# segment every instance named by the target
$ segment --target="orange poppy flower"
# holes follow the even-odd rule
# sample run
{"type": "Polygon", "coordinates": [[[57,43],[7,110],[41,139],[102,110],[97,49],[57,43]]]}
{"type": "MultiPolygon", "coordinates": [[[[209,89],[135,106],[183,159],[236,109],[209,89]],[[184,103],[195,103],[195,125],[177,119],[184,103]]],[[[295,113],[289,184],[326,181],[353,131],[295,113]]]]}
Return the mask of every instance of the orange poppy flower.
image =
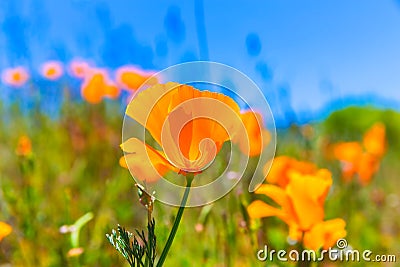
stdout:
{"type": "Polygon", "coordinates": [[[240,115],[242,121],[245,126],[248,135],[242,135],[246,140],[239,140],[239,147],[244,154],[247,149],[247,140],[250,142],[250,148],[248,154],[251,157],[260,155],[265,145],[269,143],[271,137],[269,133],[263,126],[262,117],[259,113],[251,111],[245,111],[240,115]]]}
{"type": "Polygon", "coordinates": [[[62,76],[63,74],[63,68],[61,62],[55,61],[47,61],[49,62],[45,62],[41,67],[41,73],[44,78],[51,80],[56,80],[62,76]]]}
{"type": "Polygon", "coordinates": [[[12,227],[6,223],[0,221],[0,240],[1,242],[3,238],[9,235],[12,231],[12,227]]]}
{"type": "Polygon", "coordinates": [[[359,160],[357,174],[358,172],[359,179],[362,185],[366,185],[369,184],[374,174],[379,170],[380,164],[380,159],[377,157],[369,153],[363,153],[363,154],[359,160]]]}
{"type": "Polygon", "coordinates": [[[69,72],[71,76],[81,79],[85,78],[88,73],[90,70],[90,66],[87,62],[80,60],[74,60],[70,63],[69,68],[69,72]]]}
{"type": "Polygon", "coordinates": [[[361,144],[357,142],[342,142],[344,143],[339,143],[334,146],[334,156],[341,161],[342,165],[342,176],[345,181],[349,181],[357,172],[360,158],[363,153],[363,150],[361,144]]]}
{"type": "Polygon", "coordinates": [[[2,82],[6,84],[15,87],[20,87],[24,85],[27,81],[29,79],[29,75],[26,69],[22,67],[17,67],[15,68],[5,69],[2,74],[2,82]]]}
{"type": "Polygon", "coordinates": [[[116,72],[116,80],[119,86],[124,89],[129,90],[136,91],[145,81],[151,77],[154,73],[150,72],[145,72],[137,68],[130,66],[123,66],[125,67],[120,67],[116,72]]]}
{"type": "Polygon", "coordinates": [[[304,237],[303,242],[305,247],[313,250],[317,250],[321,247],[326,250],[332,247],[334,247],[336,242],[341,238],[346,237],[347,233],[345,229],[346,224],[344,220],[338,218],[335,219],[324,221],[316,224],[308,231],[304,233],[304,237]]]}
{"type": "Polygon", "coordinates": [[[342,167],[342,176],[345,181],[349,181],[357,174],[361,183],[365,185],[369,183],[372,177],[379,169],[380,161],[386,151],[385,126],[380,123],[375,123],[365,134],[362,143],[356,142],[345,142],[339,143],[334,146],[334,154],[337,159],[341,161],[342,167]]]}
{"type": "MultiPolygon", "coordinates": [[[[332,180],[331,173],[325,169],[320,169],[314,174],[302,174],[298,172],[289,172],[288,183],[285,188],[274,185],[266,184],[260,186],[256,191],[257,194],[264,194],[273,200],[279,207],[275,207],[258,200],[251,203],[247,209],[250,218],[259,218],[272,216],[276,216],[285,222],[289,227],[289,234],[290,238],[297,241],[301,241],[305,233],[312,231],[311,234],[321,233],[325,230],[328,231],[329,227],[321,229],[312,229],[323,222],[324,214],[324,209],[323,207],[326,196],[332,184],[332,180]]],[[[327,238],[327,243],[333,238],[327,238]]]]}
{"type": "Polygon", "coordinates": [[[104,91],[104,96],[109,98],[112,99],[117,99],[119,96],[121,91],[120,90],[114,83],[110,82],[109,82],[105,84],[104,91]]]}
{"type": "Polygon", "coordinates": [[[303,161],[299,161],[293,158],[286,156],[279,156],[274,158],[270,169],[268,169],[271,164],[266,164],[264,170],[264,174],[267,176],[265,180],[269,183],[278,185],[284,188],[288,184],[289,178],[289,174],[293,172],[297,172],[301,174],[311,174],[316,173],[317,169],[316,165],[312,163],[303,161]]]}
{"type": "Polygon", "coordinates": [[[29,137],[24,135],[19,138],[16,151],[16,154],[20,156],[29,156],[32,152],[32,146],[31,141],[29,137]]]}
{"type": "Polygon", "coordinates": [[[136,178],[150,182],[158,180],[169,170],[185,174],[188,172],[199,173],[209,165],[220,150],[224,142],[232,140],[233,135],[228,133],[237,133],[240,122],[240,108],[234,100],[223,94],[197,90],[191,86],[169,82],[165,84],[157,84],[139,93],[128,106],[126,114],[145,127],[157,143],[163,150],[156,149],[135,138],[128,139],[120,146],[126,154],[125,159],[131,171],[136,178]]]}
{"type": "Polygon", "coordinates": [[[109,79],[106,71],[98,69],[91,69],[88,73],[85,80],[82,84],[81,89],[81,94],[84,99],[88,102],[94,104],[101,102],[104,97],[108,97],[114,99],[118,97],[120,93],[119,88],[114,85],[109,79]]]}
{"type": "Polygon", "coordinates": [[[375,123],[365,134],[363,140],[363,144],[367,152],[377,157],[381,157],[385,154],[386,150],[386,142],[385,135],[386,137],[386,132],[384,124],[380,123],[375,123]]]}

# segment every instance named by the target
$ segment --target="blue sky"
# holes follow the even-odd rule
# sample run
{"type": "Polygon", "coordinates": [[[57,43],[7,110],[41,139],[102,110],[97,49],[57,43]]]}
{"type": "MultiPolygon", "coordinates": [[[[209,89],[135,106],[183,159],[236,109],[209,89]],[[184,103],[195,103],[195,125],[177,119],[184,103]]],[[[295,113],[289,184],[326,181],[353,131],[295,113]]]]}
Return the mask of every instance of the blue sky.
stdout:
{"type": "Polygon", "coordinates": [[[399,107],[400,99],[400,2],[393,0],[324,0],[302,0],[216,1],[209,0],[183,1],[70,0],[27,0],[23,1],[3,0],[0,4],[0,67],[22,64],[35,68],[44,60],[51,59],[69,60],[75,56],[94,60],[97,64],[114,68],[123,64],[136,64],[147,69],[160,70],[171,65],[190,60],[212,60],[230,65],[245,73],[261,87],[277,116],[282,115],[290,105],[298,114],[302,111],[316,111],[322,109],[332,100],[351,98],[357,102],[399,107]]]}

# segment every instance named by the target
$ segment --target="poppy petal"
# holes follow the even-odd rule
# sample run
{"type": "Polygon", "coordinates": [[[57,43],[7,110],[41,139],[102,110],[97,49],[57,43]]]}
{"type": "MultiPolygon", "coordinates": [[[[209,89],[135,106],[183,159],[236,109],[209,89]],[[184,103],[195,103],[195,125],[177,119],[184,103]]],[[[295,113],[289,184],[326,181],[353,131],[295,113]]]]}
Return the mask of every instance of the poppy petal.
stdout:
{"type": "Polygon", "coordinates": [[[332,183],[332,180],[330,176],[326,177],[326,173],[321,174],[321,176],[311,175],[304,175],[297,173],[292,173],[290,177],[290,181],[286,188],[286,191],[290,199],[297,217],[299,226],[303,231],[308,230],[313,225],[323,220],[324,214],[323,203],[332,183]]]}
{"type": "Polygon", "coordinates": [[[125,154],[126,164],[134,177],[142,181],[153,182],[157,181],[169,171],[171,170],[177,172],[177,169],[170,164],[165,158],[162,152],[156,150],[136,138],[130,138],[121,145],[122,150],[129,154],[125,154]]]}
{"type": "Polygon", "coordinates": [[[284,217],[284,213],[280,210],[267,204],[260,200],[256,200],[250,204],[247,208],[248,213],[251,219],[252,218],[253,219],[267,217],[273,216],[284,217]]]}
{"type": "Polygon", "coordinates": [[[263,184],[257,189],[255,193],[259,194],[263,194],[269,197],[270,198],[280,206],[285,207],[289,205],[289,201],[290,201],[285,191],[281,188],[277,186],[267,184],[263,184]]]}
{"type": "Polygon", "coordinates": [[[334,154],[336,158],[342,161],[350,162],[355,164],[361,155],[362,153],[362,147],[360,143],[356,142],[343,142],[335,145],[334,150],[334,154]]]}
{"type": "Polygon", "coordinates": [[[382,157],[385,152],[386,148],[385,139],[385,125],[381,123],[375,123],[365,134],[363,140],[363,144],[367,152],[377,157],[382,157]]]}
{"type": "Polygon", "coordinates": [[[0,221],[0,241],[5,237],[9,235],[12,231],[12,227],[6,223],[0,221]]]}
{"type": "Polygon", "coordinates": [[[327,249],[334,246],[338,239],[342,238],[346,236],[346,232],[345,228],[346,224],[344,220],[340,219],[331,219],[333,220],[324,221],[317,224],[313,226],[310,230],[305,233],[304,238],[304,243],[305,247],[313,250],[317,250],[321,248],[327,249]]]}

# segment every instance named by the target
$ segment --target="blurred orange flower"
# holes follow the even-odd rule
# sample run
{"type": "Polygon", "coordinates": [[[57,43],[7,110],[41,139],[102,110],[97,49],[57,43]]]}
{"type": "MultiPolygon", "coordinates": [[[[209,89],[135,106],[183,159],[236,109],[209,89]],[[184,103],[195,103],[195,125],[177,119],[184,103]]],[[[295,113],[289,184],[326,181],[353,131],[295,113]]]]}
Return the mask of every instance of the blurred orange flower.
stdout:
{"type": "Polygon", "coordinates": [[[239,140],[239,147],[243,153],[246,153],[246,146],[247,140],[250,142],[250,149],[248,155],[252,157],[260,155],[263,149],[270,141],[271,137],[268,131],[264,128],[261,114],[256,112],[250,111],[251,110],[243,112],[240,116],[242,121],[245,126],[248,135],[242,135],[246,140],[239,140]]]}
{"type": "Polygon", "coordinates": [[[90,65],[85,61],[81,60],[74,60],[70,63],[69,68],[69,72],[71,76],[82,79],[85,78],[88,73],[90,69],[90,65]]]}
{"type": "Polygon", "coordinates": [[[302,241],[305,247],[313,249],[318,249],[322,246],[328,246],[335,242],[335,238],[345,237],[346,231],[336,231],[338,228],[342,229],[344,224],[344,220],[338,219],[324,222],[324,204],[326,196],[332,184],[332,180],[331,173],[325,169],[320,169],[314,174],[302,174],[298,172],[292,172],[288,173],[288,182],[285,188],[274,185],[266,184],[261,185],[256,191],[257,194],[263,194],[269,197],[280,207],[278,208],[265,203],[260,200],[256,200],[249,205],[247,209],[250,218],[259,218],[272,216],[276,216],[285,222],[289,227],[289,237],[294,240],[298,241],[302,241]]]}
{"type": "Polygon", "coordinates": [[[107,97],[112,99],[116,99],[120,95],[120,91],[118,87],[110,80],[106,71],[99,69],[91,69],[87,74],[85,79],[81,87],[81,94],[84,99],[88,102],[94,104],[101,102],[104,97],[107,97]]]}
{"type": "Polygon", "coordinates": [[[0,220],[0,242],[1,242],[3,238],[9,235],[12,231],[12,227],[8,224],[4,222],[1,222],[0,220]]]}
{"type": "Polygon", "coordinates": [[[29,79],[29,75],[26,69],[22,67],[15,67],[17,68],[13,68],[5,69],[2,74],[2,79],[3,83],[14,87],[20,87],[24,85],[27,81],[29,79]]]}
{"type": "Polygon", "coordinates": [[[78,248],[73,248],[68,251],[67,256],[68,257],[76,257],[82,254],[83,254],[84,250],[84,249],[80,247],[78,248]]]}
{"type": "Polygon", "coordinates": [[[63,70],[62,63],[58,61],[48,61],[41,65],[41,71],[40,71],[43,77],[50,80],[56,80],[62,76],[63,74],[63,70]]]}
{"type": "Polygon", "coordinates": [[[130,138],[120,146],[125,153],[125,159],[133,175],[139,179],[149,182],[156,181],[170,170],[184,174],[190,172],[195,174],[200,172],[211,163],[215,156],[220,150],[224,142],[231,140],[227,131],[235,129],[240,122],[240,108],[234,100],[223,94],[197,90],[191,86],[169,82],[165,84],[157,84],[139,93],[128,106],[126,114],[145,127],[150,133],[154,139],[163,149],[162,151],[152,147],[135,138],[130,138]]]}
{"type": "Polygon", "coordinates": [[[299,161],[293,158],[286,156],[279,156],[274,158],[270,169],[268,169],[271,164],[266,164],[264,170],[264,174],[267,175],[266,180],[269,183],[278,185],[284,188],[288,184],[289,180],[289,174],[295,172],[302,174],[312,174],[316,173],[318,169],[316,165],[310,162],[303,161],[299,161]]]}
{"type": "Polygon", "coordinates": [[[342,176],[345,181],[349,181],[357,174],[361,183],[365,185],[369,183],[374,175],[379,169],[381,159],[386,151],[385,126],[381,123],[375,123],[365,134],[362,143],[356,142],[343,142],[339,143],[334,146],[334,154],[335,158],[341,161],[342,167],[342,176]]]}
{"type": "Polygon", "coordinates": [[[121,88],[134,91],[138,90],[141,85],[155,73],[151,72],[145,72],[139,69],[132,66],[123,66],[116,70],[116,79],[117,83],[121,88]]]}
{"type": "Polygon", "coordinates": [[[28,136],[22,135],[18,140],[18,142],[16,150],[16,154],[19,156],[27,156],[31,155],[32,151],[32,146],[30,138],[28,136]]]}
{"type": "Polygon", "coordinates": [[[357,142],[342,142],[344,143],[339,143],[334,146],[334,156],[338,159],[342,161],[342,176],[345,181],[350,181],[356,173],[358,169],[359,161],[363,152],[363,149],[361,144],[357,142]]]}
{"type": "Polygon", "coordinates": [[[303,241],[306,247],[313,250],[317,250],[322,247],[326,250],[330,248],[335,246],[336,242],[347,235],[345,228],[346,224],[344,220],[340,219],[334,219],[325,221],[316,224],[308,231],[304,233],[304,239],[303,241]]]}
{"type": "Polygon", "coordinates": [[[385,154],[386,150],[386,132],[385,125],[381,123],[376,123],[366,132],[363,138],[363,144],[365,148],[366,152],[367,152],[372,155],[380,158],[381,157],[385,154]]]}
{"type": "Polygon", "coordinates": [[[366,185],[370,182],[374,174],[379,170],[380,164],[380,159],[373,155],[368,153],[363,153],[360,159],[358,166],[357,174],[358,174],[361,184],[366,185]]]}

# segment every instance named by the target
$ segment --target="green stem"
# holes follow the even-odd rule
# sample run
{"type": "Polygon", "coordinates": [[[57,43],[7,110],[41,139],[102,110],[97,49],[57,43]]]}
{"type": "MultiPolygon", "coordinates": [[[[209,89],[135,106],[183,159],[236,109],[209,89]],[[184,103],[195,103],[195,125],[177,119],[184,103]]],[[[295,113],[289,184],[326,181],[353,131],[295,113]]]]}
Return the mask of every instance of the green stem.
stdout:
{"type": "MultiPolygon", "coordinates": [[[[297,264],[298,267],[310,267],[312,262],[307,259],[302,259],[298,261],[297,264]]],[[[302,255],[304,250],[305,249],[303,245],[301,243],[299,250],[300,255],[302,255]]],[[[304,232],[303,235],[304,237],[304,232]]]]}
{"type": "Polygon", "coordinates": [[[176,217],[171,231],[168,238],[167,243],[166,243],[156,267],[160,267],[163,266],[165,260],[173,241],[177,231],[184,211],[188,197],[190,190],[191,184],[193,180],[194,176],[193,174],[188,174],[186,178],[187,178],[187,184],[181,203],[176,217]]]}

